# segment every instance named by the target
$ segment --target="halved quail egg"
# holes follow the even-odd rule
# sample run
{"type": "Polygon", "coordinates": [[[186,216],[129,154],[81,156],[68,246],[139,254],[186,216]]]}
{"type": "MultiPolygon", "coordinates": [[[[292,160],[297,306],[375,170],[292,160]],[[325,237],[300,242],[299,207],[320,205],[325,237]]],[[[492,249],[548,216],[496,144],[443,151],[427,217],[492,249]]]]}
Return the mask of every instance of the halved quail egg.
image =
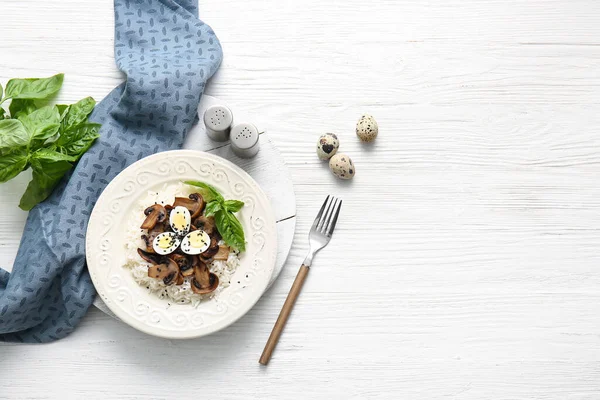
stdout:
{"type": "Polygon", "coordinates": [[[170,224],[172,229],[178,236],[182,236],[186,234],[190,230],[191,218],[189,210],[185,207],[181,206],[177,206],[172,209],[170,213],[170,224]]]}
{"type": "Polygon", "coordinates": [[[173,252],[179,247],[180,241],[175,233],[171,232],[163,232],[156,236],[153,242],[153,248],[156,253],[161,255],[165,255],[169,254],[173,252]]]}
{"type": "Polygon", "coordinates": [[[202,253],[207,250],[211,242],[211,238],[205,231],[201,230],[197,230],[191,232],[184,237],[181,244],[181,248],[184,253],[192,255],[196,255],[202,253]]]}

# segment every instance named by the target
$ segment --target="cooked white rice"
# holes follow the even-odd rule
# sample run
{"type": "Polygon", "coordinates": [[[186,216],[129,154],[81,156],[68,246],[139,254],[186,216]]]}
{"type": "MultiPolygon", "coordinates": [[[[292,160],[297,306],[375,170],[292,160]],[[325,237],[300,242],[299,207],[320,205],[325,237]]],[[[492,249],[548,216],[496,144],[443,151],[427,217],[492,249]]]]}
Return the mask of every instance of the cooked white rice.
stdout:
{"type": "MultiPolygon", "coordinates": [[[[135,281],[141,286],[145,287],[153,294],[172,303],[198,305],[203,299],[215,297],[225,288],[229,286],[232,277],[239,264],[239,254],[235,251],[231,251],[227,261],[214,261],[208,265],[209,269],[219,277],[219,285],[216,290],[209,294],[201,295],[193,293],[190,287],[190,278],[185,278],[183,285],[165,285],[162,280],[148,277],[147,273],[149,264],[138,255],[137,249],[145,246],[141,236],[146,231],[139,228],[145,218],[143,212],[148,206],[156,203],[165,204],[172,204],[175,197],[185,197],[194,192],[194,188],[179,182],[175,184],[166,184],[156,191],[149,191],[145,197],[141,198],[132,212],[127,224],[125,243],[127,260],[123,267],[130,270],[135,281]]],[[[219,244],[223,244],[222,240],[219,244]]]]}

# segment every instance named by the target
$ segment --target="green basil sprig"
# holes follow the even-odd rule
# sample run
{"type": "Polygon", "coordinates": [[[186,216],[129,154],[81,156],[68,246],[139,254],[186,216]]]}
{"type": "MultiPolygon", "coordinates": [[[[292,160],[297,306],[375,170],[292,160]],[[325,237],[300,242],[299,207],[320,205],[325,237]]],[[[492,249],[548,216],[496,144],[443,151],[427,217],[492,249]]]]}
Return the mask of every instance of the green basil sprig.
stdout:
{"type": "Polygon", "coordinates": [[[88,117],[95,105],[94,99],[87,97],[72,105],[47,105],[49,98],[56,94],[62,86],[64,75],[59,74],[46,78],[10,79],[4,89],[0,84],[0,105],[10,99],[8,113],[0,106],[0,183],[5,182],[15,177],[24,170],[32,168],[32,178],[18,205],[25,210],[29,210],[38,203],[46,199],[63,176],[71,169],[73,165],[91,146],[98,137],[100,125],[88,122],[88,117]]]}
{"type": "Polygon", "coordinates": [[[243,228],[240,222],[234,214],[244,206],[244,202],[237,200],[225,200],[221,194],[212,186],[203,182],[195,181],[185,181],[186,184],[196,187],[207,203],[205,210],[205,216],[214,216],[216,226],[226,244],[235,249],[244,252],[246,244],[243,228]]]}

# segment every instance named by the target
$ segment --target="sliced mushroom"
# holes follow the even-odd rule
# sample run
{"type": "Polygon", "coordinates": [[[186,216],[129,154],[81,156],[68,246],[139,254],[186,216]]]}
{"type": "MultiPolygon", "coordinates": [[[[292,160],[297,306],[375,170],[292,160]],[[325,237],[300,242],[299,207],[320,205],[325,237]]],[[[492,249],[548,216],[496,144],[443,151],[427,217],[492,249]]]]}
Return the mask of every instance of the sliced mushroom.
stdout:
{"type": "Polygon", "coordinates": [[[176,252],[169,254],[168,257],[169,258],[176,262],[181,269],[181,265],[187,263],[187,261],[185,257],[185,255],[178,253],[174,253],[176,252]]]}
{"type": "Polygon", "coordinates": [[[190,194],[188,198],[180,197],[176,197],[173,207],[182,206],[188,209],[191,215],[191,218],[195,218],[199,217],[202,213],[204,209],[206,204],[202,196],[198,193],[190,194]]]}
{"type": "Polygon", "coordinates": [[[217,276],[213,273],[209,271],[208,267],[204,263],[200,263],[198,266],[194,267],[194,276],[191,282],[191,288],[194,293],[199,294],[205,294],[213,292],[217,288],[219,284],[219,280],[217,276]]]}
{"type": "Polygon", "coordinates": [[[205,208],[206,204],[205,200],[204,200],[202,195],[199,193],[193,193],[188,196],[189,198],[190,199],[200,204],[200,210],[198,215],[195,216],[197,216],[201,215],[205,208]]]}
{"type": "Polygon", "coordinates": [[[153,242],[148,235],[141,235],[141,239],[144,241],[145,245],[145,251],[150,252],[154,252],[153,246],[152,243],[153,242]]]}
{"type": "Polygon", "coordinates": [[[170,225],[170,213],[171,211],[174,207],[172,205],[166,204],[168,205],[164,205],[165,211],[166,211],[166,215],[165,220],[163,224],[165,229],[165,231],[167,231],[171,230],[170,225]]]}
{"type": "Polygon", "coordinates": [[[220,245],[217,252],[213,257],[214,260],[220,260],[225,261],[229,258],[230,248],[227,246],[220,245]]]}
{"type": "Polygon", "coordinates": [[[153,229],[157,223],[161,223],[161,222],[165,221],[167,214],[165,209],[162,205],[158,204],[154,204],[143,211],[146,216],[146,218],[141,226],[141,229],[153,229]]]}
{"type": "Polygon", "coordinates": [[[189,276],[193,274],[193,264],[192,257],[175,253],[169,255],[170,259],[174,260],[177,264],[179,268],[181,275],[185,276],[189,276]]]}
{"type": "Polygon", "coordinates": [[[200,261],[201,262],[207,264],[211,264],[213,261],[213,257],[204,257],[202,254],[198,256],[200,261]]]}
{"type": "Polygon", "coordinates": [[[177,276],[176,285],[178,285],[178,286],[183,284],[184,282],[184,278],[180,272],[177,276]]]}
{"type": "Polygon", "coordinates": [[[166,264],[157,264],[159,265],[154,265],[148,268],[148,277],[154,278],[157,279],[164,279],[168,274],[168,265],[166,264]]]}
{"type": "MultiPolygon", "coordinates": [[[[154,278],[158,279],[162,279],[166,285],[170,285],[175,282],[179,281],[180,276],[178,267],[176,263],[172,260],[168,258],[164,258],[167,264],[160,264],[149,267],[148,272],[148,276],[154,278]]],[[[183,280],[183,277],[180,278],[183,280]]]]}
{"type": "Polygon", "coordinates": [[[171,259],[168,259],[168,271],[167,275],[163,278],[163,281],[165,285],[170,285],[174,283],[179,280],[180,275],[178,266],[176,262],[171,259]]]}
{"type": "Polygon", "coordinates": [[[219,250],[218,240],[215,237],[211,238],[211,242],[209,248],[202,253],[200,255],[204,258],[211,258],[215,256],[219,250]]]}
{"type": "Polygon", "coordinates": [[[164,257],[159,255],[155,253],[151,253],[142,249],[138,248],[137,251],[141,258],[148,262],[153,264],[155,265],[162,264],[166,262],[164,257]]]}
{"type": "Polygon", "coordinates": [[[199,217],[193,221],[193,225],[199,229],[204,230],[208,235],[212,236],[214,232],[216,232],[215,226],[215,222],[214,217],[211,217],[201,216],[199,217]]]}
{"type": "Polygon", "coordinates": [[[200,260],[198,256],[194,255],[188,255],[187,257],[189,261],[190,268],[181,271],[182,276],[186,277],[190,276],[194,274],[194,268],[200,265],[200,260]]]}

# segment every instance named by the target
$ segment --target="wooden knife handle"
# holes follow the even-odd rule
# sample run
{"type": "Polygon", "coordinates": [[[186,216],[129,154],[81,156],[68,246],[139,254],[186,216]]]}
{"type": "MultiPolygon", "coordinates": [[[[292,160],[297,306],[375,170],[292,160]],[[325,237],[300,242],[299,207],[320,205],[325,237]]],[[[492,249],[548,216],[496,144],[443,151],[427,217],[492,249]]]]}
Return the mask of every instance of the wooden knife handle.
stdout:
{"type": "Polygon", "coordinates": [[[296,277],[272,331],[259,360],[259,363],[263,365],[267,365],[278,342],[281,334],[297,299],[309,271],[309,267],[305,265],[302,265],[296,277]]]}

